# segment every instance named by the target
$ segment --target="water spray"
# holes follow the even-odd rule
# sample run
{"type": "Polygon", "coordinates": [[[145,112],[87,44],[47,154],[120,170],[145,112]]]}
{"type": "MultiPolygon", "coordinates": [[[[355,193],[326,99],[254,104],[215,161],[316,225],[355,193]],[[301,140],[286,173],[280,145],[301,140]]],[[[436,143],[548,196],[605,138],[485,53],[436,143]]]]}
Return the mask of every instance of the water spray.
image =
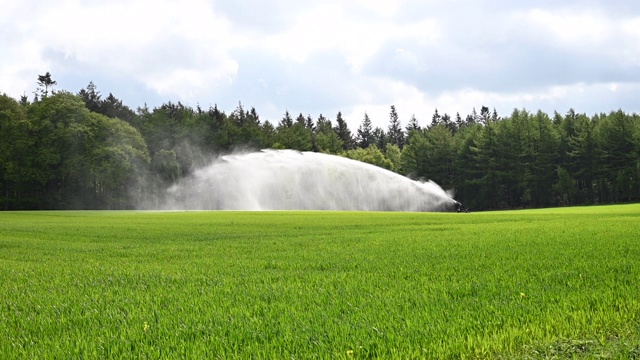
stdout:
{"type": "Polygon", "coordinates": [[[178,182],[167,190],[167,198],[163,208],[177,210],[336,210],[369,211],[459,211],[463,207],[433,181],[416,181],[377,166],[338,156],[311,152],[300,152],[292,150],[263,150],[258,152],[223,156],[178,182]]]}

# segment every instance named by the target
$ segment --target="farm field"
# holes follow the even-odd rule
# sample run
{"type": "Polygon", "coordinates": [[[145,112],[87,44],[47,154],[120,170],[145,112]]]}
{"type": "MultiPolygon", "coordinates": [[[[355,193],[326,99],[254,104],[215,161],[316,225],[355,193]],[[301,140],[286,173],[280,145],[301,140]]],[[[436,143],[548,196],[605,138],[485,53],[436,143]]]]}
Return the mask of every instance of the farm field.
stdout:
{"type": "Polygon", "coordinates": [[[339,359],[362,358],[640,358],[640,204],[479,213],[260,212],[0,212],[0,355],[10,359],[63,358],[139,358],[162,359],[189,358],[339,359]]]}

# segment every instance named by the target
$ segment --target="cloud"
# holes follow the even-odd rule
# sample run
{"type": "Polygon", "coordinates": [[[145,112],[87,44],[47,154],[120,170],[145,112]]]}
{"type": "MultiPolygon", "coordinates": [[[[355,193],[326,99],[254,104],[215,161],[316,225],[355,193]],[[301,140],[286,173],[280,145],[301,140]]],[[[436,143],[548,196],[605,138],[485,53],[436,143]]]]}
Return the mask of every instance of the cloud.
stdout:
{"type": "Polygon", "coordinates": [[[26,0],[4,4],[0,24],[4,30],[0,35],[0,90],[16,97],[35,90],[37,75],[50,70],[59,87],[77,92],[92,80],[103,93],[111,92],[132,107],[175,101],[204,107],[215,104],[229,113],[241,101],[246,107],[255,106],[262,119],[278,122],[285,110],[315,117],[321,113],[332,120],[340,110],[354,133],[367,111],[375,125],[387,128],[389,105],[395,105],[404,124],[413,114],[425,124],[435,109],[453,116],[458,110],[463,116],[483,105],[495,108],[504,116],[514,108],[563,112],[572,107],[578,111],[590,113],[622,108],[626,111],[640,112],[635,96],[640,85],[640,3],[625,1],[510,1],[366,0],[327,0],[319,3],[288,0],[253,1],[207,0],[133,0],[129,1],[63,0],[54,3],[26,0]]]}
{"type": "MultiPolygon", "coordinates": [[[[464,116],[474,108],[484,105],[497,108],[502,115],[508,115],[513,108],[541,109],[546,112],[565,111],[572,107],[590,114],[626,106],[628,111],[639,111],[627,94],[640,84],[637,19],[628,14],[623,18],[612,18],[609,13],[598,8],[585,10],[549,7],[545,9],[511,8],[507,7],[493,13],[476,8],[468,8],[456,13],[436,12],[441,15],[433,19],[434,27],[424,32],[432,41],[420,44],[405,37],[390,38],[371,59],[365,70],[369,77],[381,78],[393,95],[386,102],[395,103],[400,112],[405,107],[426,122],[436,108],[451,115],[458,111],[464,116]],[[451,26],[440,19],[465,18],[451,26]],[[610,91],[619,86],[610,84],[627,84],[624,91],[610,91]]],[[[434,14],[423,7],[421,14],[434,14]]],[[[415,22],[422,19],[414,15],[415,22]]],[[[380,109],[379,116],[385,113],[380,109]]]]}
{"type": "Polygon", "coordinates": [[[458,111],[463,119],[475,108],[479,113],[481,105],[488,106],[492,109],[495,108],[501,117],[509,116],[514,109],[525,109],[531,112],[541,110],[551,115],[556,111],[563,115],[572,108],[581,113],[592,115],[619,109],[624,109],[634,101],[635,95],[640,89],[640,84],[616,83],[590,84],[581,83],[562,86],[552,86],[539,91],[506,93],[484,91],[471,88],[463,88],[431,95],[424,93],[417,88],[400,82],[388,80],[378,80],[378,87],[392,90],[393,97],[386,99],[384,105],[380,102],[363,103],[355,107],[344,115],[353,131],[357,130],[366,111],[374,125],[386,129],[389,123],[390,105],[395,105],[403,125],[407,124],[412,115],[415,115],[420,125],[425,126],[430,123],[433,113],[437,109],[440,115],[449,114],[453,119],[458,111]],[[599,99],[599,102],[594,104],[593,99],[599,99]]]}
{"type": "MultiPolygon", "coordinates": [[[[69,66],[91,67],[96,71],[115,75],[122,74],[131,81],[138,82],[157,94],[172,98],[185,99],[201,93],[209,84],[219,81],[229,81],[237,72],[237,64],[227,53],[234,45],[235,36],[230,32],[229,25],[224,18],[216,14],[206,1],[195,0],[180,2],[165,0],[155,1],[141,0],[114,2],[84,2],[67,0],[54,3],[44,3],[37,7],[24,6],[13,8],[14,16],[21,17],[28,15],[30,20],[16,32],[19,39],[28,39],[27,45],[14,45],[10,53],[16,58],[24,58],[22,72],[31,71],[30,78],[55,66],[57,73],[67,73],[69,66]]],[[[16,71],[2,71],[5,75],[16,71]]],[[[14,63],[16,59],[9,59],[8,63],[14,63]]]]}

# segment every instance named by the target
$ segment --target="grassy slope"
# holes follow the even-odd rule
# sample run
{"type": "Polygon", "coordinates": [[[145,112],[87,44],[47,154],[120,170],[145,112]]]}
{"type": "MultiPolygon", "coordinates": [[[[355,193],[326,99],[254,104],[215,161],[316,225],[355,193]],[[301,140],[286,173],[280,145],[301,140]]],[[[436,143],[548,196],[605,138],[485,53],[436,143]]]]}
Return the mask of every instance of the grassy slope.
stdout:
{"type": "Polygon", "coordinates": [[[234,212],[40,212],[0,213],[0,353],[11,358],[84,357],[221,358],[254,356],[265,358],[353,357],[412,358],[603,356],[626,358],[640,355],[640,205],[461,214],[299,212],[238,213],[234,212]]]}

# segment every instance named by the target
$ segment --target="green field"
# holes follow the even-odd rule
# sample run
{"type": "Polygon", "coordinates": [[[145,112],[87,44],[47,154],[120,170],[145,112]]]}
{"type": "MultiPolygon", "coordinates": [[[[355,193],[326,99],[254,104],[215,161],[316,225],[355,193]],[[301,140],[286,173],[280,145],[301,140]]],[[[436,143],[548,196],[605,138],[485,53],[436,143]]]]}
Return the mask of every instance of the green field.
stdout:
{"type": "Polygon", "coordinates": [[[347,358],[640,358],[640,204],[524,211],[473,213],[257,212],[0,212],[0,354],[6,359],[83,358],[266,358],[273,359],[347,358]]]}

